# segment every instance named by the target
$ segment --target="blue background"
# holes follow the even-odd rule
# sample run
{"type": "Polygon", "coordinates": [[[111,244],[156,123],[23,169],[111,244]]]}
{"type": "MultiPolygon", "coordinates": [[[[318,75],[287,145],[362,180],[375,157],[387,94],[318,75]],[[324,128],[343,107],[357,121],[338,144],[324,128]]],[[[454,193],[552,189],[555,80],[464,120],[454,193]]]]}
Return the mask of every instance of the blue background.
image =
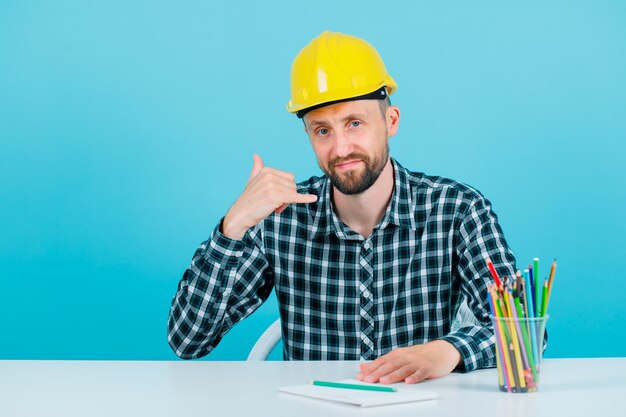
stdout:
{"type": "MultiPolygon", "coordinates": [[[[450,177],[479,188],[491,201],[521,266],[540,256],[545,274],[551,258],[558,257],[559,267],[551,305],[549,357],[626,356],[625,258],[626,214],[626,5],[620,1],[427,2],[333,1],[299,2],[20,1],[0,0],[0,359],[176,359],[166,342],[166,324],[171,298],[195,250],[242,191],[252,166],[252,153],[258,152],[269,166],[296,173],[298,181],[320,172],[300,122],[286,111],[291,61],[303,46],[325,29],[363,36],[379,50],[400,88],[392,99],[403,111],[399,134],[391,140],[391,153],[410,169],[450,177]]],[[[278,316],[273,296],[260,310],[233,329],[208,359],[243,359],[261,331],[278,316]]]]}

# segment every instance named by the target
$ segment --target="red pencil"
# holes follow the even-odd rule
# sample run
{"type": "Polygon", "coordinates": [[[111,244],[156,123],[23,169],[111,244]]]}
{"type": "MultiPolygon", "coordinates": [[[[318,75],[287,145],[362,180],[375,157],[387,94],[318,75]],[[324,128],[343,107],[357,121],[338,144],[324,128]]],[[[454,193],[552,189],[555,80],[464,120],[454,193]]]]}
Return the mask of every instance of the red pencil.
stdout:
{"type": "Polygon", "coordinates": [[[495,281],[497,287],[499,288],[501,287],[501,283],[500,279],[490,258],[487,258],[487,265],[489,269],[491,274],[495,281]]]}

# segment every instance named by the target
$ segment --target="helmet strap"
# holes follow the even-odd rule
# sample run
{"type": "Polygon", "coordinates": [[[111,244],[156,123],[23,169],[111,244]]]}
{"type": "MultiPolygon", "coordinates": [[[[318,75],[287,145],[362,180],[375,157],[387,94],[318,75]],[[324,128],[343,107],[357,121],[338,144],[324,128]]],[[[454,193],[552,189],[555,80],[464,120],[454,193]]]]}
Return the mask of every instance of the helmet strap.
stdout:
{"type": "Polygon", "coordinates": [[[296,113],[297,118],[303,118],[305,114],[309,112],[326,106],[343,102],[359,100],[374,99],[378,99],[382,100],[387,99],[387,94],[385,86],[384,86],[370,93],[354,97],[337,100],[318,104],[298,111],[296,113]]]}

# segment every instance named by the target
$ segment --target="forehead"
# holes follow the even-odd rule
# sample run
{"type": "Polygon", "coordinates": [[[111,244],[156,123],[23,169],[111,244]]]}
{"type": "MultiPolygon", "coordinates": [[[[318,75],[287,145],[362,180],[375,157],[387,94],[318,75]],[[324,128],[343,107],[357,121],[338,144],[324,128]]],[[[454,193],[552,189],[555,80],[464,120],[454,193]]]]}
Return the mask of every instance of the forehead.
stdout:
{"type": "Polygon", "coordinates": [[[355,100],[338,103],[322,107],[309,112],[304,116],[304,120],[307,124],[339,120],[352,115],[358,114],[364,116],[369,116],[375,112],[379,112],[379,100],[355,100]]]}

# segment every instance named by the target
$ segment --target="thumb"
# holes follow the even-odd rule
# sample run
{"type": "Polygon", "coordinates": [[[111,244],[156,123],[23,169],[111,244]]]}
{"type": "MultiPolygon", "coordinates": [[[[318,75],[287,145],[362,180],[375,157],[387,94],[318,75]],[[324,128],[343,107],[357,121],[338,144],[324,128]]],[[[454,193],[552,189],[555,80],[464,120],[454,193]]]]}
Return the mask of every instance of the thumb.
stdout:
{"type": "Polygon", "coordinates": [[[263,161],[259,155],[255,154],[253,154],[254,163],[253,166],[252,171],[248,180],[249,183],[262,169],[263,169],[264,165],[263,161]]]}

